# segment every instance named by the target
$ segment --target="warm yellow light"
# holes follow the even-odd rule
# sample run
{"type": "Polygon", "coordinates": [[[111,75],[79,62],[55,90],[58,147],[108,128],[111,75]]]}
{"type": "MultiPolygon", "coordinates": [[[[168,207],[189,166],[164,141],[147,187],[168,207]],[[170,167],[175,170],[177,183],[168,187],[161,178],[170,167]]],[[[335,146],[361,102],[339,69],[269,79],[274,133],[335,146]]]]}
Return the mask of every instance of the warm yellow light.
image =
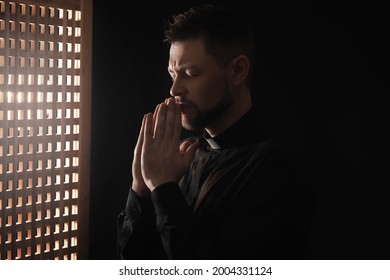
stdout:
{"type": "Polygon", "coordinates": [[[81,21],[81,12],[55,7],[47,3],[38,4],[26,1],[30,4],[0,0],[0,68],[3,68],[0,75],[0,175],[5,180],[0,180],[0,211],[5,212],[0,219],[0,228],[5,230],[0,236],[0,244],[7,244],[6,249],[0,251],[0,259],[40,258],[42,253],[45,259],[50,251],[56,250],[56,254],[49,254],[52,259],[77,259],[77,253],[71,254],[77,244],[77,237],[67,237],[65,241],[59,233],[77,229],[78,205],[73,199],[78,197],[78,190],[73,187],[79,180],[79,155],[73,151],[79,150],[79,120],[72,120],[80,118],[80,108],[81,62],[79,53],[81,53],[81,25],[74,21],[81,21]],[[62,245],[69,249],[64,252],[60,250],[62,245]],[[67,222],[62,221],[63,216],[67,216],[67,222]],[[62,204],[66,199],[68,206],[62,204]],[[46,238],[54,233],[53,237],[46,238]]]}
{"type": "Polygon", "coordinates": [[[8,91],[7,94],[7,102],[9,103],[13,103],[14,99],[14,95],[13,92],[8,91]]]}
{"type": "Polygon", "coordinates": [[[18,92],[17,95],[17,101],[18,103],[22,103],[24,100],[23,96],[24,98],[24,93],[20,92],[18,92]]]}

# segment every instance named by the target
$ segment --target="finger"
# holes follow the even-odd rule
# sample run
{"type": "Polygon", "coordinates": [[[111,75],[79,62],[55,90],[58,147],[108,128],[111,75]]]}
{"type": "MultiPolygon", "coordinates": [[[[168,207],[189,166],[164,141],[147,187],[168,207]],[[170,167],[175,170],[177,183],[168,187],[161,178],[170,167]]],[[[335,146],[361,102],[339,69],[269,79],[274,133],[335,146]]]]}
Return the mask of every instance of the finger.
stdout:
{"type": "Polygon", "coordinates": [[[168,138],[171,142],[172,140],[174,135],[175,127],[175,104],[173,99],[171,98],[170,97],[167,101],[167,107],[166,120],[166,124],[165,133],[166,137],[170,137],[168,138]]]}
{"type": "Polygon", "coordinates": [[[156,122],[157,116],[160,106],[160,104],[158,104],[155,108],[153,115],[153,125],[154,123],[153,132],[153,136],[155,135],[156,127],[156,122]]]}
{"type": "Polygon", "coordinates": [[[179,141],[180,141],[181,131],[182,128],[181,123],[181,112],[180,105],[174,101],[173,100],[174,104],[174,125],[173,123],[174,130],[173,139],[179,141]]]}
{"type": "Polygon", "coordinates": [[[139,158],[140,154],[141,154],[141,150],[144,136],[145,118],[145,114],[142,120],[141,126],[139,134],[135,148],[135,157],[138,158],[139,158]]]}
{"type": "MultiPolygon", "coordinates": [[[[154,128],[153,119],[153,114],[149,113],[147,115],[146,113],[145,119],[144,136],[143,135],[144,139],[143,144],[149,144],[153,141],[153,126],[154,128]]],[[[142,145],[144,146],[146,145],[142,145]]]]}
{"type": "Polygon", "coordinates": [[[158,110],[155,122],[155,129],[154,138],[159,140],[163,139],[164,135],[165,135],[166,123],[167,106],[165,103],[161,103],[158,110]]]}
{"type": "Polygon", "coordinates": [[[189,167],[195,155],[197,149],[199,145],[199,143],[197,142],[192,142],[187,148],[184,155],[184,163],[187,168],[189,167]]]}
{"type": "Polygon", "coordinates": [[[186,141],[183,141],[180,145],[179,149],[181,154],[182,155],[184,156],[188,148],[191,146],[192,142],[188,140],[184,140],[186,141]]]}

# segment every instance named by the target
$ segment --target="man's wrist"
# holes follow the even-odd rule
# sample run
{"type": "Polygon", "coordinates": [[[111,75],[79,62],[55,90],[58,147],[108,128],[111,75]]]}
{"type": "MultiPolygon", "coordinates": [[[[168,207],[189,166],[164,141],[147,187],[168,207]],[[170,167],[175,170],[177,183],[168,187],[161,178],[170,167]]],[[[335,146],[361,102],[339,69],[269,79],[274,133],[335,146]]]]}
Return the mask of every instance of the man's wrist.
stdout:
{"type": "Polygon", "coordinates": [[[144,197],[149,196],[151,192],[147,186],[143,183],[140,183],[142,184],[133,181],[132,185],[131,187],[134,193],[139,197],[144,197]]]}
{"type": "Polygon", "coordinates": [[[152,192],[157,188],[162,185],[173,183],[178,183],[174,180],[169,180],[167,179],[163,180],[165,179],[161,180],[157,180],[153,182],[152,181],[146,182],[147,187],[150,191],[151,192],[152,192]]]}

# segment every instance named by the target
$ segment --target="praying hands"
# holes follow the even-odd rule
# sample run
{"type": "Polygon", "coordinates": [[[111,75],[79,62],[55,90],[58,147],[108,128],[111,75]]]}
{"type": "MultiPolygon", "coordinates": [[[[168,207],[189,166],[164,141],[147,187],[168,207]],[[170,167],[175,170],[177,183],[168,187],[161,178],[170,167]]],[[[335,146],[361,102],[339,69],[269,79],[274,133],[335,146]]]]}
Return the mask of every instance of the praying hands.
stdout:
{"type": "Polygon", "coordinates": [[[189,141],[180,142],[181,124],[181,114],[180,105],[175,102],[174,98],[168,98],[164,102],[157,105],[155,112],[146,114],[143,119],[137,143],[134,152],[134,156],[132,168],[133,178],[132,189],[139,196],[146,196],[158,186],[168,182],[178,182],[188,169],[194,157],[197,146],[197,143],[193,143],[189,141]]]}

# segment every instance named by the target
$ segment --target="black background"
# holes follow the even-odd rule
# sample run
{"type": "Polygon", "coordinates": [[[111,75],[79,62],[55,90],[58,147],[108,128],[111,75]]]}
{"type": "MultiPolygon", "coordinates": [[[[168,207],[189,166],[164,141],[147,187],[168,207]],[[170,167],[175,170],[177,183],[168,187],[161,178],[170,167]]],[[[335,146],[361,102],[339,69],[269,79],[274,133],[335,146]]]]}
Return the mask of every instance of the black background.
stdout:
{"type": "MultiPolygon", "coordinates": [[[[213,1],[225,5],[246,16],[254,24],[257,47],[256,69],[252,92],[258,117],[272,124],[293,149],[303,150],[313,167],[319,199],[319,208],[311,237],[311,245],[307,257],[311,259],[390,259],[389,182],[384,167],[386,155],[385,148],[385,95],[390,94],[389,77],[389,46],[387,42],[389,23],[384,4],[362,2],[318,1],[319,3],[287,1],[213,1]]],[[[93,79],[91,164],[90,259],[116,259],[116,218],[124,206],[131,181],[131,167],[132,155],[143,114],[154,109],[155,105],[169,95],[170,78],[167,72],[168,49],[162,42],[162,28],[164,20],[174,13],[206,1],[159,1],[125,2],[114,2],[94,1],[93,14],[93,79]]]]}

